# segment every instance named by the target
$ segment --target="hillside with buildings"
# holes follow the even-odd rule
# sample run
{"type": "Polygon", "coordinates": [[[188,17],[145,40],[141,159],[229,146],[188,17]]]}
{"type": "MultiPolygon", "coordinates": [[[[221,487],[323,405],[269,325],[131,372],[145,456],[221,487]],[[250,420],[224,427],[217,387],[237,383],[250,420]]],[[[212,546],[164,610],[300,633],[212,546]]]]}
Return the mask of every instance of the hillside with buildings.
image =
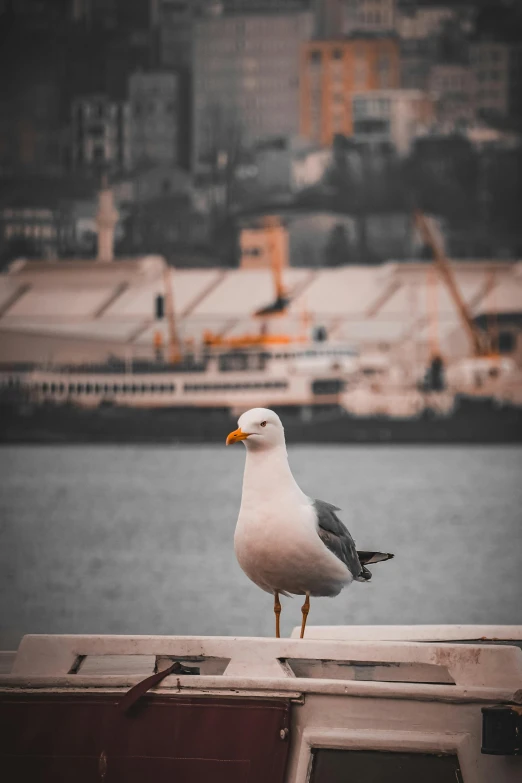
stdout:
{"type": "Polygon", "coordinates": [[[181,0],[52,0],[1,0],[0,5],[0,65],[11,77],[3,83],[0,99],[0,264],[5,265],[15,258],[78,258],[95,254],[97,194],[103,176],[107,177],[115,196],[118,214],[116,255],[162,254],[172,265],[184,267],[238,266],[241,230],[255,228],[263,214],[278,214],[289,230],[289,264],[314,267],[381,263],[389,258],[408,259],[412,251],[408,230],[412,207],[420,206],[441,218],[450,254],[459,258],[518,258],[522,247],[518,206],[522,200],[522,10],[516,2],[395,0],[181,0]]]}

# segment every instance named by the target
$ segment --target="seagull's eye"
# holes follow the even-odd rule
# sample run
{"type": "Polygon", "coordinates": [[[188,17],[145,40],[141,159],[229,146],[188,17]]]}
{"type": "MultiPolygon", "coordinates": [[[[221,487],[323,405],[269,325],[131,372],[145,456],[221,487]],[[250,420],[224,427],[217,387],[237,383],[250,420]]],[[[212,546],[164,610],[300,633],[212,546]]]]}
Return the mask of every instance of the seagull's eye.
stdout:
{"type": "Polygon", "coordinates": [[[260,423],[260,425],[261,427],[265,427],[267,423],[268,422],[264,421],[260,423]]]}

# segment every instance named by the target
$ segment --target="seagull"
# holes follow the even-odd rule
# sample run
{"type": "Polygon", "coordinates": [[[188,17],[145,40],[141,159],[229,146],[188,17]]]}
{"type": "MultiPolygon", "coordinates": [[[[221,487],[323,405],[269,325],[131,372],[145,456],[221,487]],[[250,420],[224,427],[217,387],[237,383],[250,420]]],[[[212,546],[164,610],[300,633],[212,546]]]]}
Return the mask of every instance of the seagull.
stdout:
{"type": "Polygon", "coordinates": [[[275,411],[264,408],[254,408],[242,414],[238,421],[238,428],[227,436],[226,446],[242,441],[246,447],[246,456],[241,503],[234,539],[236,557],[243,571],[257,586],[274,596],[274,609],[276,625],[276,637],[280,638],[280,621],[281,607],[279,596],[304,595],[300,638],[304,637],[311,596],[335,596],[353,581],[366,582],[371,579],[371,572],[365,567],[369,564],[385,561],[393,557],[390,553],[358,551],[349,532],[336,513],[340,509],[328,502],[310,499],[299,487],[289,467],[283,424],[275,411]]]}

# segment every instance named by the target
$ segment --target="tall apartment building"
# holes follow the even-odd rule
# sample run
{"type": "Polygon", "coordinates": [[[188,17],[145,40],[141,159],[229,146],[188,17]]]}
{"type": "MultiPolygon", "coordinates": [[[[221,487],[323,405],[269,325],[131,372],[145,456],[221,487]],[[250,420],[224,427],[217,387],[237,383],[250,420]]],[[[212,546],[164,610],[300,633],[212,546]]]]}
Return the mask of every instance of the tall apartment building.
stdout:
{"type": "Polygon", "coordinates": [[[312,12],[285,12],[228,14],[203,17],[195,20],[193,46],[193,164],[196,168],[209,160],[218,158],[225,166],[231,147],[248,146],[263,138],[296,135],[299,130],[299,72],[301,47],[311,36],[313,28],[312,12]]]}
{"type": "Polygon", "coordinates": [[[347,39],[308,42],[302,49],[301,68],[301,120],[300,127],[302,135],[324,145],[330,145],[336,134],[353,135],[352,97],[355,92],[396,89],[400,86],[400,64],[399,45],[395,36],[355,36],[347,39]]]}
{"type": "Polygon", "coordinates": [[[510,113],[512,52],[512,47],[509,43],[487,40],[480,40],[472,43],[470,47],[470,59],[474,80],[474,104],[477,112],[483,111],[490,112],[505,116],[510,113]]]}
{"type": "Polygon", "coordinates": [[[457,18],[457,10],[447,2],[425,6],[419,6],[415,4],[407,6],[402,6],[397,13],[396,24],[396,29],[401,39],[408,40],[424,40],[440,33],[444,24],[457,18]]]}
{"type": "Polygon", "coordinates": [[[124,102],[112,102],[105,95],[83,96],[74,100],[72,106],[72,161],[74,169],[86,169],[125,170],[130,167],[129,106],[124,102]]]}
{"type": "Polygon", "coordinates": [[[392,145],[400,156],[408,156],[415,138],[427,132],[434,119],[432,102],[423,91],[399,89],[397,90],[377,90],[354,94],[352,101],[353,125],[353,137],[358,142],[371,145],[392,145]]]}
{"type": "Polygon", "coordinates": [[[192,28],[195,5],[191,0],[154,0],[153,17],[153,24],[157,31],[158,60],[160,67],[176,69],[182,71],[190,69],[192,60],[192,28]]]}
{"type": "Polygon", "coordinates": [[[130,125],[130,154],[133,165],[145,162],[176,164],[178,160],[178,76],[171,72],[140,72],[133,73],[129,80],[130,125]]]}
{"type": "Polygon", "coordinates": [[[460,124],[470,124],[474,121],[475,115],[473,96],[473,75],[469,65],[461,63],[437,63],[431,68],[429,82],[429,92],[435,104],[437,120],[450,130],[460,124]]]}

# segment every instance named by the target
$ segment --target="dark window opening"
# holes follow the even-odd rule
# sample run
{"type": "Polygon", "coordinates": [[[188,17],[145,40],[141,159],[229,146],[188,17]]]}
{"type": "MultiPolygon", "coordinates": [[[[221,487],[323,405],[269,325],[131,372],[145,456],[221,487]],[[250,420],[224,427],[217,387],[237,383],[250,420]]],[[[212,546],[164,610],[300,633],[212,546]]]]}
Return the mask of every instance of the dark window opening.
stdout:
{"type": "Polygon", "coordinates": [[[338,379],[326,379],[322,380],[317,380],[312,383],[312,392],[316,395],[327,395],[340,393],[344,387],[343,381],[338,379]]]}
{"type": "Polygon", "coordinates": [[[500,331],[498,337],[498,348],[499,352],[504,354],[511,353],[515,350],[516,345],[515,334],[509,331],[500,331]]]}
{"type": "Polygon", "coordinates": [[[434,755],[422,753],[410,753],[319,749],[314,751],[310,783],[345,783],[349,780],[358,781],[372,781],[372,783],[417,783],[421,780],[425,783],[455,783],[462,780],[458,760],[455,755],[434,755]]]}

